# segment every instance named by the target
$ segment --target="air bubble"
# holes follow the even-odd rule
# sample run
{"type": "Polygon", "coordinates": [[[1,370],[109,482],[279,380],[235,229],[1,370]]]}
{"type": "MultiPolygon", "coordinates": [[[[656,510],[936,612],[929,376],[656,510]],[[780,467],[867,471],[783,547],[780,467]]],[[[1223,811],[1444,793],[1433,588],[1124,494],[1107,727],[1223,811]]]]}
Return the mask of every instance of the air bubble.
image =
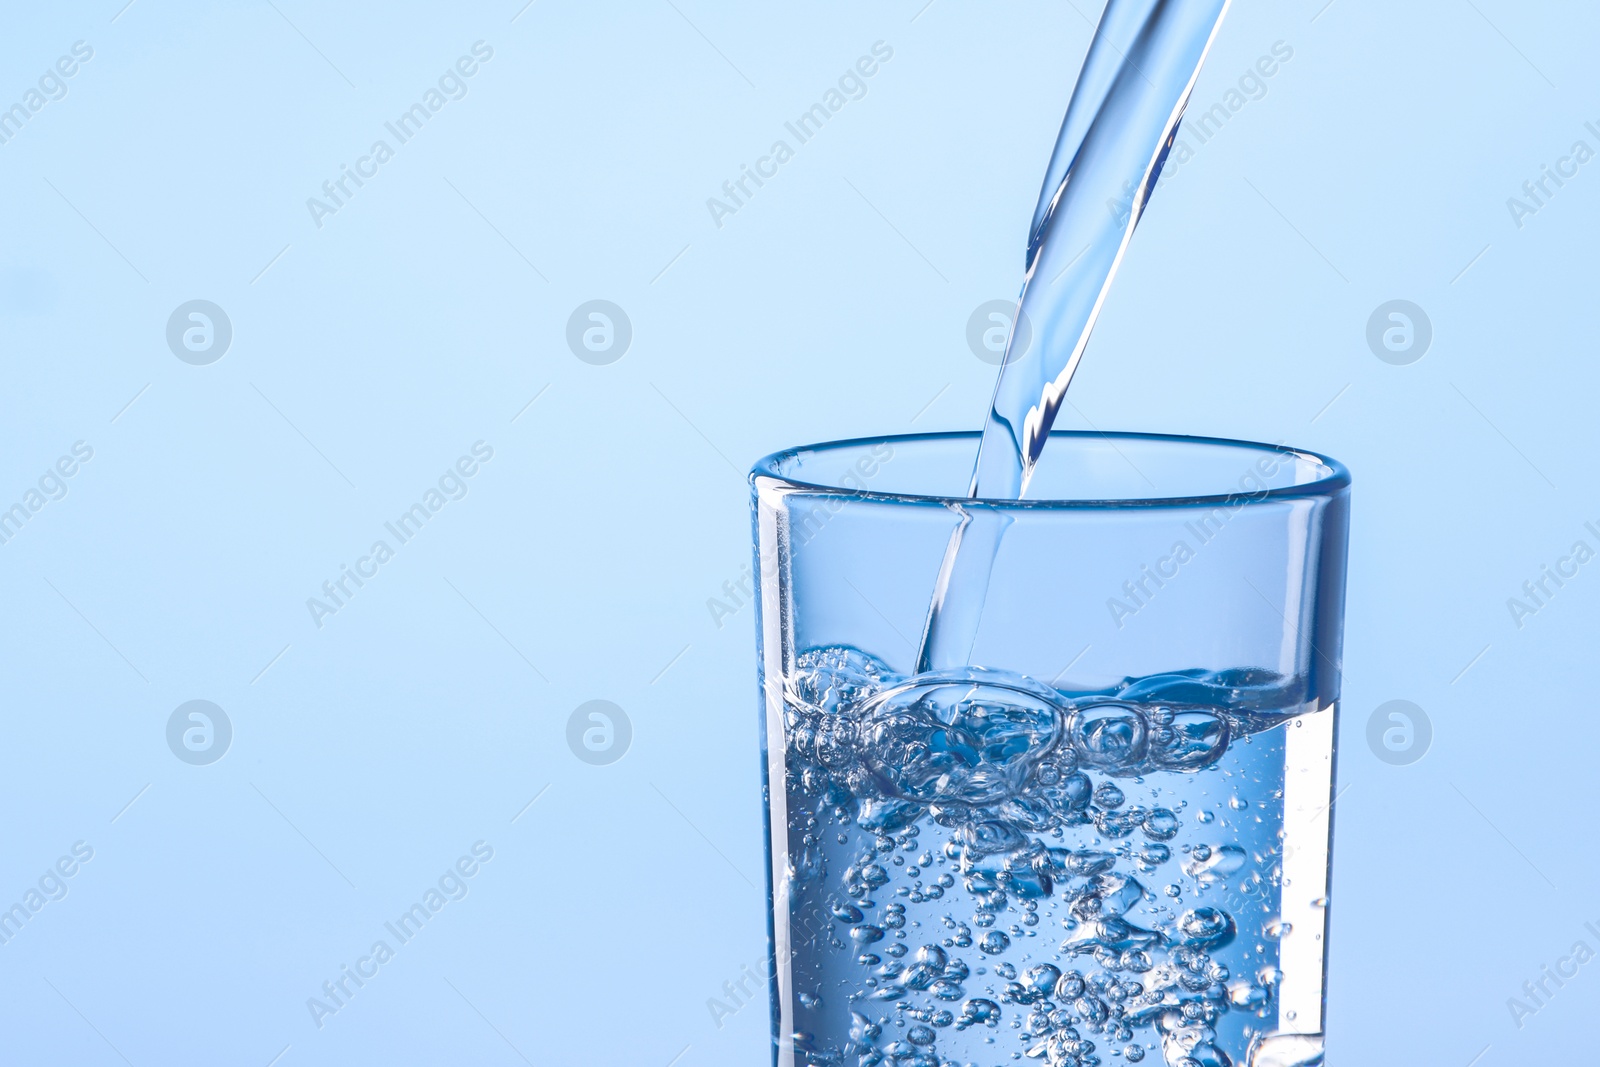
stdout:
{"type": "Polygon", "coordinates": [[[1112,782],[1104,781],[1093,791],[1093,802],[1100,807],[1107,809],[1114,809],[1120,807],[1125,801],[1125,795],[1121,789],[1112,782]]]}
{"type": "Polygon", "coordinates": [[[1010,945],[1010,939],[1005,933],[998,931],[989,931],[979,941],[978,946],[981,951],[989,955],[996,955],[1004,952],[1010,945]]]}
{"type": "Polygon", "coordinates": [[[875,692],[894,681],[897,677],[882,661],[867,653],[845,646],[832,646],[804,651],[796,657],[795,672],[788,686],[790,698],[830,715],[838,715],[849,711],[875,692]]]}
{"type": "Polygon", "coordinates": [[[1235,845],[1222,845],[1213,851],[1205,846],[1198,846],[1191,855],[1191,859],[1183,865],[1184,873],[1194,878],[1203,885],[1208,885],[1237,873],[1248,864],[1248,855],[1243,848],[1235,845]]]}
{"type": "Polygon", "coordinates": [[[1037,764],[1056,746],[1065,712],[1058,694],[1020,676],[970,669],[925,677],[878,694],[862,705],[858,749],[877,782],[890,795],[913,801],[992,805],[1020,793],[1037,764]]]}
{"type": "Polygon", "coordinates": [[[997,1026],[1001,1016],[1001,1010],[998,1004],[990,1000],[982,998],[975,998],[965,1002],[962,1006],[962,1013],[956,1024],[957,1030],[964,1030],[973,1025],[997,1026]]]}
{"type": "Polygon", "coordinates": [[[1237,930],[1232,916],[1223,910],[1207,907],[1202,907],[1185,912],[1178,920],[1177,927],[1185,945],[1197,948],[1206,949],[1221,947],[1232,941],[1237,930]]]}
{"type": "Polygon", "coordinates": [[[1074,748],[1083,764],[1110,772],[1133,772],[1144,760],[1148,728],[1138,709],[1124,704],[1107,703],[1094,705],[1074,712],[1069,722],[1069,734],[1074,748]]]}
{"type": "Polygon", "coordinates": [[[1180,829],[1180,821],[1175,812],[1165,808],[1156,808],[1146,813],[1142,827],[1144,835],[1155,841],[1168,841],[1177,835],[1180,829]]]}

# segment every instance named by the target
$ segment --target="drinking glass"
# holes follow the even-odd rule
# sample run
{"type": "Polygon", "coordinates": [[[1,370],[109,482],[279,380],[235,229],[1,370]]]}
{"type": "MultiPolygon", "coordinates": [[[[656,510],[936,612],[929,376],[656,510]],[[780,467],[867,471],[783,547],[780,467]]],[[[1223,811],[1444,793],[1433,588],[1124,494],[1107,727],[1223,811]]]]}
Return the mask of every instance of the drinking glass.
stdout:
{"type": "Polygon", "coordinates": [[[1062,1067],[1122,1059],[1188,1067],[1321,1064],[1330,844],[1350,477],[1336,460],[1284,446],[1158,435],[1056,432],[1023,501],[967,499],[977,434],[932,434],[839,442],[776,452],[751,471],[759,597],[758,640],[768,857],[770,965],[774,1065],[935,1067],[1027,1061],[1062,1067]],[[952,534],[975,523],[1002,531],[983,581],[944,589],[944,609],[976,619],[966,666],[913,673],[952,534]]]}

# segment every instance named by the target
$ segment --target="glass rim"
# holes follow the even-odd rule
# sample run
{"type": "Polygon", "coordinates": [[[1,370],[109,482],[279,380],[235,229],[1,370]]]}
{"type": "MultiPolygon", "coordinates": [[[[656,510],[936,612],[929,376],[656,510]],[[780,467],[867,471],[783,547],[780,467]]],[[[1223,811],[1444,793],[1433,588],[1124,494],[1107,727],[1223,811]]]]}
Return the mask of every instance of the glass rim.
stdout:
{"type": "Polygon", "coordinates": [[[1053,430],[1049,438],[1171,442],[1176,444],[1225,446],[1299,458],[1320,464],[1328,473],[1308,483],[1253,491],[1242,488],[1223,493],[1115,498],[1049,499],[1005,499],[894,492],[825,484],[792,478],[779,472],[780,463],[800,454],[887,444],[894,445],[936,441],[969,440],[975,445],[982,435],[977,431],[947,431],[854,438],[790,447],[766,455],[755,463],[747,478],[756,491],[772,486],[789,490],[872,502],[1013,509],[1086,510],[1230,506],[1332,496],[1349,488],[1353,479],[1348,469],[1338,460],[1309,450],[1283,445],[1216,437],[1122,431],[1053,430]]]}

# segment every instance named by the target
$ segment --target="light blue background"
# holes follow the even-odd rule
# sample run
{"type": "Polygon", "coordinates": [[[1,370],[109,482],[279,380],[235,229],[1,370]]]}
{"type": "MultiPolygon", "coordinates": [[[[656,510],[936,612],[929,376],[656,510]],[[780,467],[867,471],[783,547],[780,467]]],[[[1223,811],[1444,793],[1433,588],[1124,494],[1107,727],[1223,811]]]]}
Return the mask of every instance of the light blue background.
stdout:
{"type": "MultiPolygon", "coordinates": [[[[0,1026],[7,1062],[97,1064],[581,1063],[657,1067],[765,1062],[764,1004],[714,1024],[705,1002],[765,954],[751,610],[714,625],[706,605],[749,561],[746,466],[776,447],[849,435],[976,427],[994,374],[963,338],[973,308],[1015,292],[1038,182],[1097,12],[1090,3],[892,0],[773,7],[684,0],[340,4],[110,0],[10,6],[0,38],[0,103],[10,104],[79,39],[95,56],[0,151],[1,508],[81,439],[95,456],[0,552],[2,907],[81,839],[95,855],[0,953],[0,1026]],[[345,608],[316,628],[304,604],[480,439],[495,457],[345,608]],[[895,53],[849,105],[719,229],[704,204],[880,39],[895,53]],[[320,1030],[305,1004],[477,840],[495,857],[320,1030]],[[494,58],[320,230],[304,206],[479,39],[494,58]],[[235,332],[225,359],[201,368],[174,359],[163,334],[173,308],[199,297],[224,307],[235,332]],[[568,714],[595,697],[626,708],[635,738],[620,763],[590,767],[566,747],[568,714]],[[625,307],[635,339],[619,363],[591,367],[566,348],[567,316],[594,297],[625,307]],[[235,735],[220,763],[182,764],[164,740],[172,709],[197,697],[224,707],[235,735]]],[[[1236,0],[1195,95],[1207,107],[1278,40],[1295,56],[1161,192],[1139,232],[1074,391],[1066,424],[1281,440],[1341,457],[1356,474],[1329,1006],[1334,1064],[1585,1063],[1600,995],[1600,964],[1589,964],[1519,1030],[1505,1003],[1600,920],[1590,686],[1600,565],[1592,563],[1519,631],[1505,602],[1600,519],[1593,449],[1593,303],[1600,161],[1517,228],[1505,202],[1600,122],[1593,5],[1492,0],[1236,0]],[[1395,297],[1424,306],[1436,330],[1431,352],[1411,367],[1380,363],[1363,338],[1371,311],[1395,297]],[[1422,762],[1393,768],[1367,750],[1366,717],[1395,697],[1424,706],[1436,733],[1422,762]]]]}

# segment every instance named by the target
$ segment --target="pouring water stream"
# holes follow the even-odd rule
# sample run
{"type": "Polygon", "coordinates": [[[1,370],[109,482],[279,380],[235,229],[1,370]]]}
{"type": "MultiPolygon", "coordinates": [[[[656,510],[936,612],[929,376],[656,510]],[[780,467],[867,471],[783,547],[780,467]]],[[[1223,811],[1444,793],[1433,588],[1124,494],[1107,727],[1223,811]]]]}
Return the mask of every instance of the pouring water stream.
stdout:
{"type": "MultiPolygon", "coordinates": [[[[1018,316],[1031,321],[1033,344],[1021,353],[1011,347],[1021,331],[1011,333],[982,435],[968,496],[975,500],[1014,500],[1023,498],[1127,247],[1159,178],[1205,58],[1231,0],[1108,0],[1076,85],[1051,158],[1030,229],[1018,316]],[[1108,202],[1120,202],[1132,191],[1132,210],[1123,218],[1107,209],[1108,202]]],[[[946,549],[927,616],[916,665],[918,671],[966,667],[980,622],[990,573],[1010,519],[996,510],[952,505],[959,518],[946,549]]]]}

